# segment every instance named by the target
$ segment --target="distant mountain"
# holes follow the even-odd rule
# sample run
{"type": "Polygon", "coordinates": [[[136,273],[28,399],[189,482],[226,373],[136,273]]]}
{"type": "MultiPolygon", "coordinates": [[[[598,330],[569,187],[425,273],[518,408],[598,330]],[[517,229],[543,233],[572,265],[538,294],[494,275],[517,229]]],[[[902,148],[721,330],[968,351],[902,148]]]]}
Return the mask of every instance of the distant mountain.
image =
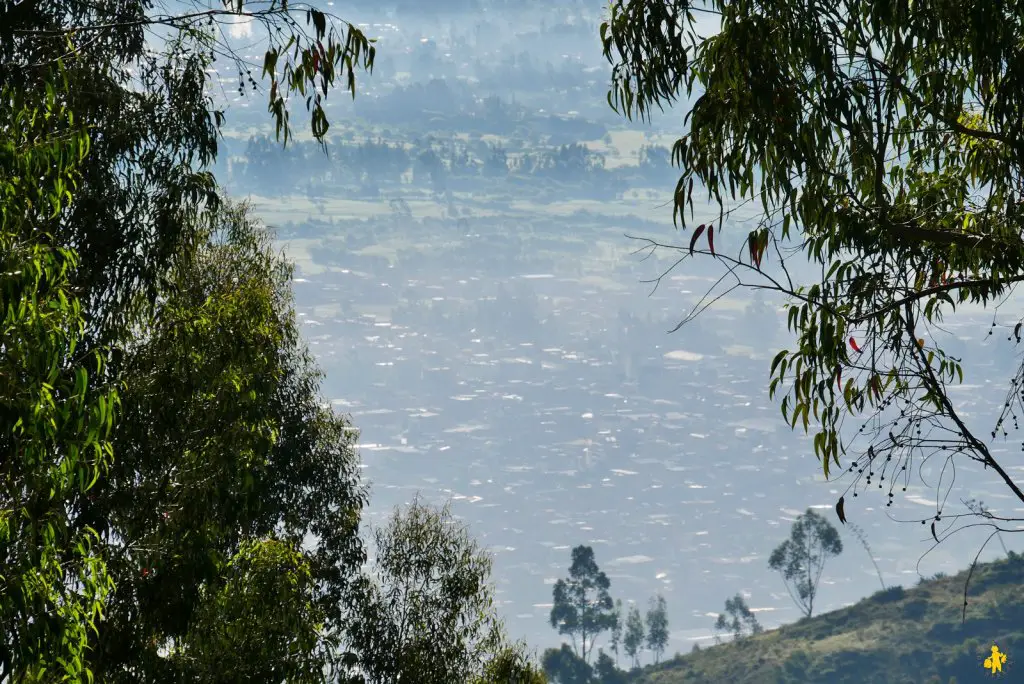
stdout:
{"type": "Polygon", "coordinates": [[[964,588],[968,573],[928,580],[911,589],[893,587],[847,607],[733,643],[710,647],[646,668],[629,679],[632,684],[837,684],[841,683],[930,684],[964,684],[989,681],[1024,682],[1024,555],[1011,553],[1007,559],[976,567],[969,585],[966,621],[962,621],[964,588]],[[995,644],[1007,657],[1001,675],[994,675],[982,665],[995,644]]]}

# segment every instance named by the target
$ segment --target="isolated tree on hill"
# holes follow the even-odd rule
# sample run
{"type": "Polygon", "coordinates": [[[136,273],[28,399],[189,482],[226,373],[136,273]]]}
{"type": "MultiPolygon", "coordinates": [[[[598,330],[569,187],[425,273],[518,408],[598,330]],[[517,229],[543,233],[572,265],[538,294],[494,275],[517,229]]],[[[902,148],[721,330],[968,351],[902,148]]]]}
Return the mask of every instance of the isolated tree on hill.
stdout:
{"type": "Polygon", "coordinates": [[[553,590],[553,605],[550,615],[550,622],[561,634],[570,636],[575,650],[583,661],[587,662],[595,640],[602,632],[612,629],[616,621],[613,603],[609,593],[610,582],[604,572],[598,568],[592,547],[581,545],[571,550],[572,561],[567,579],[558,579],[553,590]]]}
{"type": "MultiPolygon", "coordinates": [[[[613,71],[610,102],[624,114],[643,118],[664,105],[692,96],[683,120],[688,131],[674,145],[673,158],[681,172],[674,199],[676,220],[691,231],[689,244],[648,244],[678,251],[680,264],[691,258],[715,260],[723,267],[722,289],[754,288],[776,292],[788,300],[788,326],[798,339],[794,348],[780,351],[771,363],[770,395],[780,394],[784,419],[814,434],[813,447],[826,477],[846,468],[854,494],[877,488],[888,504],[909,485],[913,467],[934,455],[975,472],[990,471],[1021,509],[1024,483],[995,454],[991,444],[1017,429],[1024,402],[1024,360],[991,399],[1003,409],[989,429],[966,423],[966,396],[949,391],[971,372],[945,350],[954,339],[941,327],[960,306],[996,307],[1024,278],[1024,142],[1021,44],[1024,15],[995,0],[974,1],[968,11],[959,3],[771,0],[749,4],[720,0],[614,0],[600,34],[613,71]],[[705,191],[720,209],[714,221],[694,219],[694,199],[705,191]],[[754,230],[742,235],[733,218],[739,208],[756,210],[754,230]]],[[[1014,304],[993,313],[991,340],[1019,345],[1024,313],[1014,304]]],[[[936,543],[955,531],[958,513],[941,504],[930,518],[936,543]]],[[[963,509],[998,529],[1013,529],[1021,517],[1008,509],[991,518],[963,509]]],[[[839,519],[845,519],[846,493],[839,500],[839,519]]],[[[704,310],[700,306],[686,315],[683,324],[704,310]]]]}
{"type": "Polygon", "coordinates": [[[643,619],[637,606],[635,604],[630,606],[626,622],[625,631],[623,638],[623,646],[625,654],[630,657],[633,669],[639,667],[639,653],[645,641],[645,632],[643,619]]]}
{"type": "Polygon", "coordinates": [[[645,619],[647,628],[646,645],[654,654],[654,661],[656,665],[667,645],[669,636],[668,626],[667,605],[664,596],[651,597],[650,604],[645,619]]]}
{"type": "Polygon", "coordinates": [[[792,526],[790,538],[778,546],[769,557],[769,567],[782,575],[788,591],[795,604],[807,618],[813,615],[814,603],[824,566],[827,560],[840,554],[843,548],[838,531],[826,520],[809,508],[803,515],[799,516],[792,526]]]}
{"type": "MultiPolygon", "coordinates": [[[[747,636],[759,634],[763,629],[756,617],[750,609],[742,595],[737,594],[732,598],[725,601],[725,613],[719,614],[714,626],[716,632],[728,632],[732,634],[734,641],[738,641],[747,636]]],[[[720,637],[716,635],[716,642],[720,642],[720,637]]]]}

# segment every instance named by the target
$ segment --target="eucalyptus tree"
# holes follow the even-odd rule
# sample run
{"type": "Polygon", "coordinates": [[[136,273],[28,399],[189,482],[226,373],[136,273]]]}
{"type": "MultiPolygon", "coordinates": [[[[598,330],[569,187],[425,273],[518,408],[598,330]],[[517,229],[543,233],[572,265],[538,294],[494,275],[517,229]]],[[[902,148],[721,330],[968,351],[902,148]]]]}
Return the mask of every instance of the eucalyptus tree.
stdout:
{"type": "Polygon", "coordinates": [[[615,599],[614,612],[615,619],[611,629],[609,648],[615,655],[615,665],[618,666],[618,659],[622,644],[624,621],[623,605],[620,599],[615,599]]]}
{"type": "MultiPolygon", "coordinates": [[[[675,250],[682,265],[695,258],[716,261],[723,276],[710,296],[686,315],[685,324],[717,296],[742,289],[770,290],[785,297],[795,347],[778,351],[771,363],[769,389],[790,425],[813,433],[813,448],[826,478],[846,468],[850,482],[837,503],[837,515],[845,521],[847,498],[874,488],[888,505],[907,488],[915,466],[937,456],[945,474],[938,486],[945,490],[957,464],[990,471],[1013,500],[1024,504],[1023,485],[992,445],[1016,428],[1024,397],[1024,364],[1019,366],[993,400],[1003,410],[989,430],[969,422],[960,395],[950,392],[972,372],[949,351],[941,323],[969,306],[995,309],[1024,278],[1024,217],[1021,186],[1024,154],[1024,58],[1019,48],[1024,32],[1024,16],[1007,3],[985,0],[969,5],[928,0],[807,2],[792,0],[614,0],[600,34],[613,70],[609,103],[624,115],[647,118],[653,110],[689,98],[672,158],[681,171],[674,198],[674,220],[691,235],[687,245],[650,240],[648,246],[675,250]],[[714,220],[695,221],[694,199],[705,193],[718,211],[714,220]],[[753,228],[737,235],[736,217],[749,210],[753,228]],[[807,260],[812,266],[798,279],[795,260],[807,260]]],[[[1021,341],[1022,313],[1014,301],[993,313],[992,331],[1015,345],[1021,341]]],[[[980,512],[948,510],[943,492],[930,519],[936,543],[955,531],[957,517],[980,512]]],[[[981,522],[1011,529],[1012,512],[988,513],[981,522]]]]}
{"type": "Polygon", "coordinates": [[[85,303],[90,336],[105,341],[119,337],[127,307],[139,291],[155,302],[162,276],[177,253],[196,241],[189,218],[219,204],[215,180],[208,169],[217,156],[219,134],[230,116],[212,97],[222,89],[217,71],[237,71],[239,94],[266,98],[269,119],[283,143],[292,136],[291,112],[297,107],[306,109],[312,136],[323,141],[329,125],[324,108],[329,92],[342,85],[354,95],[358,70],[372,67],[375,47],[359,29],[308,4],[274,0],[259,3],[242,0],[117,0],[94,2],[88,0],[20,1],[0,1],[0,86],[28,92],[45,89],[54,60],[62,57],[69,83],[61,102],[91,134],[90,154],[80,163],[77,193],[53,235],[60,244],[74,244],[82,259],[72,279],[85,303]],[[261,65],[236,52],[227,30],[238,22],[247,23],[253,34],[247,41],[263,40],[266,48],[261,65]]]}
{"type": "Polygon", "coordinates": [[[557,580],[553,590],[553,606],[549,617],[551,625],[564,635],[569,635],[572,640],[574,652],[587,664],[597,637],[603,632],[613,629],[618,619],[609,591],[610,581],[597,564],[592,547],[580,545],[572,548],[569,578],[557,580]]]}
{"type": "MultiPolygon", "coordinates": [[[[799,516],[792,525],[790,537],[773,550],[769,558],[769,567],[781,574],[791,598],[804,615],[808,618],[812,616],[821,578],[826,562],[842,553],[843,545],[836,528],[810,508],[805,513],[799,516]]],[[[747,614],[737,607],[742,616],[747,614]]]]}
{"type": "Polygon", "coordinates": [[[52,242],[51,235],[67,207],[89,139],[60,102],[61,72],[57,64],[41,95],[0,87],[0,228],[0,532],[0,682],[52,677],[65,681],[81,680],[87,673],[86,659],[92,625],[101,618],[113,581],[99,547],[96,528],[76,523],[72,510],[86,496],[111,463],[111,427],[119,406],[116,388],[89,380],[89,373],[103,370],[108,358],[104,350],[81,351],[85,325],[82,305],[69,280],[80,258],[73,249],[52,242]]]}
{"type": "Polygon", "coordinates": [[[254,680],[317,681],[342,667],[338,636],[348,583],[365,559],[357,528],[366,490],[359,484],[351,426],[322,405],[318,371],[300,339],[290,300],[290,267],[274,253],[269,237],[238,208],[225,204],[209,171],[226,116],[212,101],[216,65],[239,66],[241,86],[259,88],[260,69],[233,52],[220,23],[246,20],[267,34],[262,73],[270,120],[285,143],[293,132],[288,118],[297,96],[304,98],[314,138],[326,135],[325,97],[339,84],[354,90],[356,72],[372,66],[373,46],[359,30],[307,5],[188,2],[0,1],[0,90],[4,104],[0,184],[3,206],[3,309],[0,432],[3,491],[0,495],[0,679],[7,681],[218,681],[250,673],[254,680]],[[252,600],[251,587],[262,587],[279,601],[252,600]],[[230,667],[242,655],[249,661],[245,671],[230,667]]]}
{"type": "Polygon", "coordinates": [[[714,625],[716,644],[721,642],[721,633],[732,633],[733,641],[737,642],[746,637],[759,634],[764,630],[742,595],[737,593],[733,598],[726,599],[725,606],[725,612],[718,615],[714,625]]]}
{"type": "Polygon", "coordinates": [[[448,505],[438,509],[416,499],[408,506],[396,510],[386,525],[374,533],[376,556],[368,570],[353,583],[345,641],[352,659],[368,684],[393,684],[412,680],[423,684],[459,682],[486,684],[531,684],[544,681],[542,672],[527,659],[521,644],[509,644],[495,609],[490,575],[493,564],[491,556],[470,536],[468,529],[454,518],[448,505]]]}
{"type": "Polygon", "coordinates": [[[112,435],[113,462],[80,507],[79,518],[96,528],[116,584],[94,636],[90,659],[95,676],[107,682],[190,678],[193,665],[233,662],[210,654],[211,645],[197,646],[199,636],[212,635],[227,647],[212,624],[236,620],[235,639],[248,645],[238,655],[260,648],[287,659],[266,671],[296,673],[281,681],[317,681],[311,673],[342,665],[339,645],[349,588],[365,558],[358,525],[368,494],[359,480],[354,428],[325,405],[319,391],[320,373],[301,337],[291,298],[292,266],[274,248],[272,233],[248,215],[245,205],[220,204],[216,224],[200,235],[198,248],[179,254],[151,314],[141,291],[133,343],[118,348],[121,413],[112,435]],[[272,599],[241,598],[238,605],[251,604],[248,613],[238,616],[232,598],[261,585],[277,587],[272,599]],[[294,636],[277,623],[291,615],[294,636]],[[218,619],[216,606],[229,611],[218,619]],[[192,657],[195,648],[208,655],[192,657]]]}
{"type": "Polygon", "coordinates": [[[660,594],[651,598],[648,610],[645,616],[645,621],[647,628],[646,645],[654,655],[654,664],[658,663],[667,646],[669,637],[667,603],[664,597],[660,594]]]}
{"type": "Polygon", "coordinates": [[[623,649],[625,653],[631,660],[631,665],[633,669],[639,668],[639,655],[644,645],[645,639],[645,635],[644,622],[638,607],[633,603],[628,610],[623,638],[623,649]]]}

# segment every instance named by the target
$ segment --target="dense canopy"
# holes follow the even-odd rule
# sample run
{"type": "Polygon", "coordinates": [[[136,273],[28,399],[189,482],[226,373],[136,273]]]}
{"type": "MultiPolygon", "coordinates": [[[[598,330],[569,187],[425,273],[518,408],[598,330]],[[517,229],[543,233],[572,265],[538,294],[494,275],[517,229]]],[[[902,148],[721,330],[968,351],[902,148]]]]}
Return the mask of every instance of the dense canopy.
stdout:
{"type": "MultiPolygon", "coordinates": [[[[365,621],[368,583],[360,524],[369,491],[360,480],[354,428],[320,396],[321,374],[301,337],[291,295],[292,266],[276,249],[272,234],[241,205],[224,196],[210,170],[226,120],[211,98],[216,64],[238,66],[241,92],[261,89],[280,142],[291,138],[290,113],[305,106],[314,139],[326,136],[325,98],[340,85],[355,94],[355,74],[373,66],[373,46],[359,30],[310,6],[283,2],[0,1],[0,206],[0,611],[0,682],[378,682],[381,632],[365,621]],[[263,30],[266,49],[261,75],[234,52],[222,25],[239,19],[263,30]]],[[[537,680],[537,673],[495,620],[487,650],[473,643],[471,672],[480,682],[537,680]]],[[[467,649],[464,623],[425,635],[423,649],[459,655],[467,649]]],[[[462,605],[488,600],[486,564],[474,583],[460,588],[462,605]]],[[[409,563],[426,562],[423,544],[409,550],[409,563]]],[[[390,582],[410,581],[396,571],[390,582]]]]}

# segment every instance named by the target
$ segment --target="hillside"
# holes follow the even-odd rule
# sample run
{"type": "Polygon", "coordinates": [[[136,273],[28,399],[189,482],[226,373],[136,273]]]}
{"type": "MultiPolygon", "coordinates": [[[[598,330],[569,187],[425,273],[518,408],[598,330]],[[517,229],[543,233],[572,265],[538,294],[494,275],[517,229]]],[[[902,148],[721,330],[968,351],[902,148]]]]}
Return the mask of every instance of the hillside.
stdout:
{"type": "Polygon", "coordinates": [[[631,681],[637,684],[755,683],[798,684],[856,682],[965,684],[995,680],[1024,682],[1024,555],[1011,553],[1008,559],[977,566],[969,587],[966,621],[962,621],[963,591],[968,572],[925,581],[913,588],[894,587],[873,595],[852,606],[814,617],[734,643],[706,648],[645,669],[631,681]],[[994,643],[1009,656],[1001,677],[992,675],[981,666],[994,643]]]}

